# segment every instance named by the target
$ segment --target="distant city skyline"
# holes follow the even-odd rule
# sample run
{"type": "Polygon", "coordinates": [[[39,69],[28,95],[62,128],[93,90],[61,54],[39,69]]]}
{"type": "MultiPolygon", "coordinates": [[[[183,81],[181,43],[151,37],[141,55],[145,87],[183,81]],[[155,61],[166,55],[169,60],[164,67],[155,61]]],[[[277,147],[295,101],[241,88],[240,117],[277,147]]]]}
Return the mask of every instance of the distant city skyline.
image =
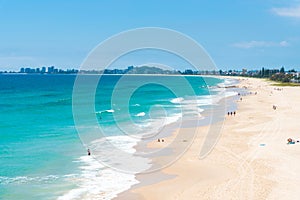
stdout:
{"type": "Polygon", "coordinates": [[[175,75],[179,74],[188,75],[218,75],[216,74],[225,75],[241,75],[256,76],[260,74],[260,76],[269,76],[277,73],[286,74],[291,74],[296,75],[299,79],[300,72],[294,69],[290,69],[286,70],[284,67],[278,68],[266,68],[262,67],[261,69],[250,69],[244,68],[237,70],[232,69],[224,70],[218,69],[220,70],[206,70],[187,68],[182,70],[168,69],[163,67],[157,66],[132,66],[132,65],[125,68],[119,68],[103,69],[99,70],[93,69],[89,70],[85,69],[64,69],[56,68],[55,66],[45,67],[30,68],[30,67],[25,68],[21,68],[15,71],[10,70],[10,71],[5,70],[3,71],[0,70],[0,75],[5,74],[119,74],[117,75],[126,74],[128,75],[133,74],[164,74],[175,75]]]}
{"type": "MultiPolygon", "coordinates": [[[[261,67],[276,68],[283,66],[287,69],[295,69],[300,70],[300,61],[299,57],[300,47],[300,0],[251,0],[240,1],[236,0],[175,2],[170,0],[162,1],[155,0],[151,1],[90,1],[86,2],[77,0],[71,2],[65,1],[36,1],[30,0],[26,1],[16,0],[2,1],[0,3],[0,16],[2,21],[0,29],[1,33],[0,42],[0,71],[9,70],[17,71],[22,67],[32,66],[36,67],[49,66],[56,66],[63,69],[78,68],[92,49],[105,39],[120,32],[141,27],[161,27],[175,30],[187,35],[202,45],[215,62],[218,68],[223,70],[232,69],[260,69],[261,67]]],[[[143,52],[120,59],[111,67],[132,65],[137,66],[147,63],[160,63],[181,70],[191,68],[187,63],[177,58],[149,52],[143,52]]]]}

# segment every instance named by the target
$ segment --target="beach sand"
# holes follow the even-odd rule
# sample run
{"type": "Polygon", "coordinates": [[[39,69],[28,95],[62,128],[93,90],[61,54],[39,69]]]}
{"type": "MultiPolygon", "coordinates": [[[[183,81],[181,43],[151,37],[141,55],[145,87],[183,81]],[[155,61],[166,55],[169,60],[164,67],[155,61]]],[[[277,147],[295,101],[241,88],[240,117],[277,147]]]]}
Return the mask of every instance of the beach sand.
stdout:
{"type": "MultiPolygon", "coordinates": [[[[237,103],[238,108],[236,116],[226,116],[221,132],[221,136],[214,149],[204,159],[199,159],[200,150],[206,135],[201,133],[206,133],[210,126],[198,127],[198,133],[190,148],[185,152],[183,156],[170,166],[163,168],[160,172],[144,175],[138,175],[138,180],[142,183],[128,191],[119,195],[117,199],[212,199],[300,199],[298,188],[300,181],[300,143],[287,145],[286,138],[300,139],[299,115],[300,111],[300,87],[285,87],[281,90],[275,90],[271,83],[261,79],[244,78],[240,78],[239,87],[246,87],[253,93],[243,97],[237,103]],[[274,105],[278,106],[276,110],[272,109],[274,105]],[[164,179],[158,177],[169,177],[164,179]]],[[[162,148],[164,144],[154,141],[149,144],[149,148],[162,148]]],[[[182,128],[181,131],[190,132],[191,128],[182,128]]],[[[162,158],[154,158],[154,162],[162,158]]],[[[172,138],[165,138],[166,142],[172,138]]]]}

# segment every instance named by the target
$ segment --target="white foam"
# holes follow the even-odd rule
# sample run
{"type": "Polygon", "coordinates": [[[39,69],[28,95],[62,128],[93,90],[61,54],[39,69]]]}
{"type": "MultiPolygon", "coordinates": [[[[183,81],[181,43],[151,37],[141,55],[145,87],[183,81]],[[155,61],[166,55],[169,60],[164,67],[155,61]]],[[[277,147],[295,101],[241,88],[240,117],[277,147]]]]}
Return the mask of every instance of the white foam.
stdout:
{"type": "Polygon", "coordinates": [[[224,83],[226,86],[230,86],[235,84],[238,82],[234,79],[229,79],[227,77],[224,81],[224,83]]]}
{"type": "Polygon", "coordinates": [[[219,84],[218,83],[218,87],[222,87],[223,88],[231,86],[235,86],[237,82],[236,80],[228,78],[224,78],[224,80],[223,78],[224,82],[219,84]]]}
{"type": "Polygon", "coordinates": [[[200,96],[196,98],[191,99],[187,99],[182,102],[181,103],[182,106],[180,107],[194,107],[192,106],[196,107],[198,106],[211,105],[215,103],[213,102],[215,102],[213,97],[209,95],[205,95],[207,96],[200,96]]]}
{"type": "Polygon", "coordinates": [[[106,139],[110,144],[114,145],[114,146],[122,151],[129,153],[131,153],[131,154],[136,152],[135,148],[132,148],[141,140],[136,136],[132,137],[126,136],[112,136],[110,137],[106,137],[106,139]]]}
{"type": "Polygon", "coordinates": [[[33,177],[27,176],[22,176],[12,177],[0,176],[0,185],[3,184],[3,185],[12,184],[22,184],[26,183],[27,184],[32,182],[36,183],[40,183],[51,182],[56,180],[60,178],[62,178],[58,175],[49,175],[45,176],[37,176],[33,177]]]}
{"type": "Polygon", "coordinates": [[[177,104],[180,109],[181,107],[181,112],[183,113],[185,117],[187,116],[191,116],[202,117],[200,113],[204,111],[203,107],[207,106],[216,105],[223,99],[226,98],[233,96],[235,96],[239,93],[233,91],[229,91],[223,88],[221,88],[218,92],[217,94],[211,95],[206,95],[194,97],[186,97],[179,103],[181,104],[177,104]]]}
{"type": "Polygon", "coordinates": [[[105,200],[112,199],[116,197],[118,193],[122,192],[129,189],[133,185],[139,182],[135,179],[135,175],[122,173],[108,168],[106,168],[90,156],[83,156],[79,159],[85,164],[82,169],[82,173],[80,178],[76,179],[72,179],[72,181],[76,181],[79,187],[71,190],[65,194],[59,197],[58,200],[97,199],[101,200],[105,200]]]}
{"type": "Polygon", "coordinates": [[[204,109],[200,108],[198,108],[198,112],[200,113],[204,111],[204,109]]]}
{"type": "Polygon", "coordinates": [[[239,93],[233,91],[229,91],[223,90],[221,91],[219,91],[218,94],[214,95],[206,95],[195,97],[189,99],[189,98],[184,99],[181,103],[181,107],[198,107],[210,105],[214,105],[218,103],[221,99],[233,96],[235,96],[239,93]]]}
{"type": "Polygon", "coordinates": [[[151,122],[148,121],[150,120],[147,121],[140,124],[137,124],[137,126],[141,128],[145,128],[151,126],[151,122]]]}
{"type": "Polygon", "coordinates": [[[144,126],[141,125],[142,128],[146,128],[148,129],[144,129],[143,135],[146,136],[150,134],[155,134],[161,130],[164,126],[169,125],[178,121],[182,118],[182,113],[175,113],[171,115],[166,117],[161,117],[156,119],[152,119],[146,120],[146,121],[144,126]]]}
{"type": "MultiPolygon", "coordinates": [[[[83,156],[78,159],[83,165],[79,168],[83,171],[82,172],[79,178],[75,179],[73,177],[72,181],[76,181],[79,187],[74,189],[59,197],[58,200],[89,199],[93,199],[106,200],[115,198],[117,194],[127,190],[133,185],[139,183],[135,178],[135,174],[129,174],[120,172],[110,168],[106,167],[98,161],[93,158],[93,156],[83,156]]],[[[103,141],[107,141],[111,144],[116,146],[121,150],[132,154],[136,150],[132,147],[135,146],[139,140],[139,139],[134,138],[126,136],[111,136],[94,141],[92,146],[97,145],[103,144],[103,141]]]]}
{"type": "Polygon", "coordinates": [[[109,113],[113,113],[116,111],[112,109],[107,109],[109,110],[98,111],[94,113],[98,114],[105,113],[105,112],[109,113]]]}
{"type": "Polygon", "coordinates": [[[141,112],[137,114],[134,116],[141,117],[145,116],[145,114],[147,113],[143,112],[141,112]]]}
{"type": "Polygon", "coordinates": [[[172,103],[176,104],[180,103],[185,99],[181,97],[177,97],[179,98],[175,98],[170,101],[172,103]]]}
{"type": "Polygon", "coordinates": [[[178,113],[174,114],[168,117],[166,117],[164,121],[164,125],[168,125],[176,122],[182,117],[182,113],[178,113]]]}
{"type": "Polygon", "coordinates": [[[225,98],[234,96],[238,95],[238,92],[230,91],[225,92],[225,96],[224,94],[225,98]]]}

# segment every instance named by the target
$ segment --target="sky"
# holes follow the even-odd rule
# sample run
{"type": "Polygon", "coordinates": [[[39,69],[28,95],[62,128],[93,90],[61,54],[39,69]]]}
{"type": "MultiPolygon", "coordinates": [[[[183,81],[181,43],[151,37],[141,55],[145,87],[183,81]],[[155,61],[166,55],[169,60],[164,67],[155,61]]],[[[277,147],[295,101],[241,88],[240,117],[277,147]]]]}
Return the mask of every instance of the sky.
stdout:
{"type": "MultiPolygon", "coordinates": [[[[63,69],[79,67],[90,52],[101,42],[114,35],[127,30],[145,27],[158,27],[170,29],[180,32],[190,37],[203,46],[214,61],[219,69],[225,70],[232,69],[258,69],[262,67],[277,68],[283,66],[287,69],[300,69],[300,0],[190,0],[185,1],[165,0],[153,0],[149,1],[137,0],[109,0],[69,1],[47,0],[43,1],[31,0],[0,0],[0,70],[17,70],[21,67],[39,67],[52,65],[63,69]]],[[[131,65],[138,65],[149,62],[156,63],[163,63],[168,59],[166,63],[180,69],[189,67],[182,62],[167,56],[150,56],[146,53],[135,56],[124,57],[118,64],[119,68],[131,65]]]]}

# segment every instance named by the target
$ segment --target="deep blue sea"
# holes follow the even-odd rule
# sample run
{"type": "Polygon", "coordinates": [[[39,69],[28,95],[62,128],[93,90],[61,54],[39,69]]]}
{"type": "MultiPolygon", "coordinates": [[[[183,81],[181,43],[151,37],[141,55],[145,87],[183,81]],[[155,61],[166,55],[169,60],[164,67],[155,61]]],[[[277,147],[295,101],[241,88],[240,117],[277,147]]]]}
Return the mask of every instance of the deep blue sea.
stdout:
{"type": "MultiPolygon", "coordinates": [[[[90,141],[80,140],[81,136],[75,126],[72,106],[73,88],[76,75],[0,75],[0,199],[108,199],[113,198],[116,194],[125,190],[137,182],[133,174],[123,174],[107,168],[93,160],[86,152],[90,141]]],[[[119,130],[120,126],[128,132],[137,133],[141,130],[153,130],[155,123],[163,121],[167,124],[176,123],[182,116],[182,106],[190,107],[187,111],[189,117],[200,117],[202,112],[214,103],[212,97],[218,96],[219,91],[216,86],[227,80],[209,77],[203,78],[199,76],[130,76],[108,75],[101,77],[95,92],[95,105],[92,105],[94,110],[90,113],[105,132],[105,136],[112,138],[125,148],[132,149],[137,141],[124,139],[123,132],[119,130]],[[189,99],[196,96],[198,100],[196,105],[189,105],[189,99]],[[132,123],[136,125],[139,129],[134,129],[132,123]]],[[[97,76],[86,75],[84,84],[88,87],[90,80],[97,76]]],[[[86,126],[90,126],[90,122],[86,121],[86,126]]],[[[84,119],[81,125],[85,128],[84,119]]],[[[95,139],[95,134],[91,138],[95,139]]]]}

